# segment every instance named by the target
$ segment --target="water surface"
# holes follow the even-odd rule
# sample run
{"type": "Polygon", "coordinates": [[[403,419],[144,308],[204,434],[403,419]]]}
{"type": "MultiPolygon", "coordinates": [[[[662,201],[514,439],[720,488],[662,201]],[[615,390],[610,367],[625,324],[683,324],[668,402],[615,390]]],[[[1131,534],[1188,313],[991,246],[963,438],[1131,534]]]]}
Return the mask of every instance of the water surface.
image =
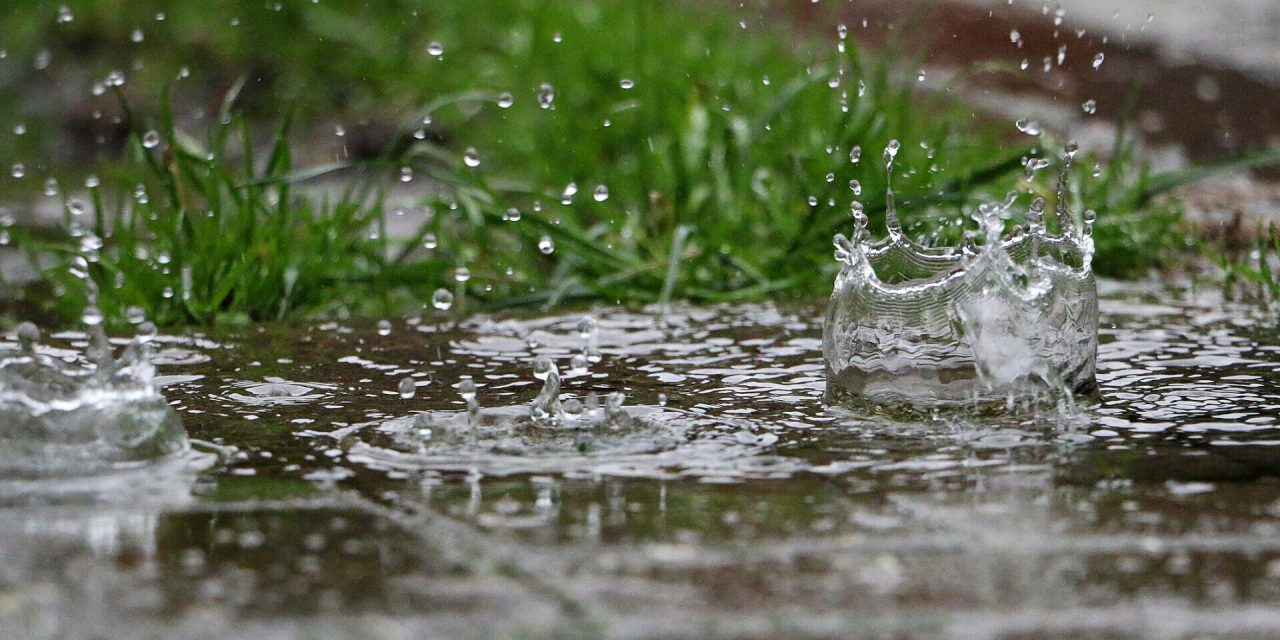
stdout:
{"type": "MultiPolygon", "coordinates": [[[[160,381],[193,438],[224,448],[224,462],[195,477],[157,467],[146,482],[104,484],[96,500],[27,493],[6,500],[0,526],[0,635],[18,637],[165,635],[169,637],[728,637],[1111,638],[1274,637],[1280,633],[1280,342],[1275,318],[1207,296],[1104,284],[1098,369],[1102,396],[1071,415],[893,417],[828,411],[822,405],[821,305],[676,308],[666,314],[597,309],[601,361],[575,373],[569,359],[582,349],[577,313],[539,317],[428,318],[381,335],[373,324],[317,323],[158,339],[160,381]],[[448,457],[415,455],[382,429],[424,411],[462,411],[457,380],[472,375],[484,410],[522,407],[540,388],[528,365],[535,353],[558,361],[568,396],[625,390],[628,404],[659,414],[652,448],[448,457]],[[418,381],[412,398],[397,391],[406,376],[418,381]]],[[[69,356],[83,337],[64,333],[50,343],[69,356]]]]}

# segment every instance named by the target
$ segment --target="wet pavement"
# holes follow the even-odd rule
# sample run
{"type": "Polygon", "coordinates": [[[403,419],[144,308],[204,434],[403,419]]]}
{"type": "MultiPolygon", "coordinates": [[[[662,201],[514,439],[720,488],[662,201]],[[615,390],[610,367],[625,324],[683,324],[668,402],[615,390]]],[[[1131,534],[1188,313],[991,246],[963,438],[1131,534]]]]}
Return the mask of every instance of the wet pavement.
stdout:
{"type": "MultiPolygon", "coordinates": [[[[223,461],[196,474],[153,465],[149,482],[103,482],[91,500],[4,487],[0,575],[0,632],[17,637],[246,637],[250,638],[465,637],[1269,638],[1280,632],[1280,338],[1273,318],[1203,293],[1161,291],[1104,283],[1099,360],[1100,398],[1073,412],[892,416],[824,409],[820,401],[823,385],[818,307],[735,306],[650,312],[598,311],[601,362],[575,373],[568,363],[583,347],[576,313],[545,317],[427,318],[380,335],[372,325],[315,324],[263,327],[232,334],[161,338],[158,357],[163,388],[201,450],[220,452],[223,461]],[[454,452],[428,456],[382,430],[425,411],[459,411],[458,380],[473,375],[483,416],[523,409],[540,387],[528,365],[535,353],[561,363],[566,398],[623,389],[627,406],[657,411],[651,450],[615,452],[602,440],[590,451],[454,452]],[[406,376],[419,382],[411,399],[397,391],[406,376]],[[541,463],[534,471],[510,463],[522,457],[541,463]]],[[[62,333],[50,346],[74,346],[80,336],[62,333]]]]}

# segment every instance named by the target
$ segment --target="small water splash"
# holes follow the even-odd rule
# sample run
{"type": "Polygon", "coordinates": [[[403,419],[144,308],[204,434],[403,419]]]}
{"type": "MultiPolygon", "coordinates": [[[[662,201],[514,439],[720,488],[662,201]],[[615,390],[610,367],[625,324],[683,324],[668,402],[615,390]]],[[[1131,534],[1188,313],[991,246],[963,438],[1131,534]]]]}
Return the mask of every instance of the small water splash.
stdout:
{"type": "MultiPolygon", "coordinates": [[[[465,376],[457,387],[467,409],[460,411],[430,411],[374,424],[369,440],[352,443],[349,455],[355,460],[379,469],[426,469],[502,475],[515,473],[544,472],[661,476],[683,467],[714,470],[722,476],[741,459],[766,451],[778,439],[771,434],[757,436],[749,427],[714,418],[658,407],[625,405],[626,395],[619,390],[600,395],[592,390],[582,399],[563,395],[559,367],[546,355],[532,358],[532,374],[543,385],[530,404],[480,408],[475,380],[465,376]],[[711,465],[708,456],[718,459],[711,465]]],[[[595,350],[594,322],[580,324],[588,350],[595,350]]]]}
{"type": "Polygon", "coordinates": [[[40,332],[34,324],[24,323],[15,331],[19,349],[0,358],[0,468],[12,476],[82,475],[188,452],[190,445],[178,417],[154,385],[155,370],[151,357],[151,343],[157,333],[153,324],[144,321],[119,358],[114,358],[96,307],[91,305],[83,316],[90,341],[86,366],[78,366],[44,354],[39,345],[40,332]]]}
{"type": "MultiPolygon", "coordinates": [[[[871,242],[864,212],[855,206],[853,236],[835,236],[836,257],[843,265],[828,307],[823,344],[827,376],[826,402],[833,404],[898,404],[921,406],[1015,401],[1046,396],[1070,399],[1073,392],[1092,390],[1097,343],[1097,302],[1092,270],[1092,212],[1086,212],[1077,220],[1067,205],[1067,171],[1078,149],[1074,144],[1066,148],[1058,183],[1053,232],[1045,220],[1045,199],[1033,198],[1021,215],[1014,213],[1019,194],[1010,192],[1004,201],[984,204],[972,215],[977,228],[966,233],[966,242],[960,247],[924,247],[904,234],[896,211],[891,181],[898,145],[895,140],[886,147],[883,158],[890,181],[885,197],[887,239],[871,242]],[[1022,222],[1005,234],[1006,220],[1016,217],[1022,222]]],[[[1029,177],[1049,165],[1043,158],[1027,162],[1029,177]]]]}

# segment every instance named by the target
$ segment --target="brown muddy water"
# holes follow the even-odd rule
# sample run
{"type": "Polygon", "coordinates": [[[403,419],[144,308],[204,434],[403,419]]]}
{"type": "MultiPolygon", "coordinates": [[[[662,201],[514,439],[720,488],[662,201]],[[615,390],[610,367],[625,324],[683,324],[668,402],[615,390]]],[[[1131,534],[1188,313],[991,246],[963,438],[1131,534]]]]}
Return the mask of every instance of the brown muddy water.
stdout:
{"type": "MultiPolygon", "coordinates": [[[[237,334],[160,337],[157,357],[161,386],[204,455],[161,461],[76,483],[47,479],[0,486],[0,637],[27,638],[819,637],[914,638],[1270,638],[1280,635],[1280,339],[1274,317],[1203,294],[1103,283],[1099,368],[1101,397],[1070,413],[898,417],[833,411],[822,406],[821,307],[733,306],[642,311],[598,310],[600,361],[576,372],[569,362],[582,348],[578,313],[536,318],[476,316],[394,323],[386,336],[373,325],[310,324],[253,328],[237,334]],[[404,428],[420,412],[460,412],[460,377],[472,375],[486,420],[523,411],[541,386],[529,369],[535,353],[560,363],[566,397],[623,390],[629,410],[647,417],[623,438],[601,438],[584,447],[419,448],[404,428]],[[404,378],[418,381],[412,398],[398,393],[404,378]]],[[[83,335],[67,333],[46,341],[51,350],[83,347],[83,335]]]]}

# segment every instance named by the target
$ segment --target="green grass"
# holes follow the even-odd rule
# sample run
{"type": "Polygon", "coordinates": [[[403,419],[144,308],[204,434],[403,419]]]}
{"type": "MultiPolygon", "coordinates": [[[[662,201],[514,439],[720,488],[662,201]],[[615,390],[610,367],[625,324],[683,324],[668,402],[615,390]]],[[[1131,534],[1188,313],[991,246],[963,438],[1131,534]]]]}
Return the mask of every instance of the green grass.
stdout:
{"type": "Polygon", "coordinates": [[[1233,255],[1225,254],[1215,254],[1217,264],[1222,269],[1227,292],[1246,299],[1256,300],[1270,309],[1280,309],[1280,240],[1280,226],[1272,222],[1257,231],[1244,249],[1233,255]]]}
{"type": "MultiPolygon", "coordinates": [[[[278,10],[255,0],[209,6],[138,2],[69,3],[77,19],[59,26],[48,3],[18,1],[6,11],[25,26],[13,34],[15,51],[55,42],[55,59],[85,66],[97,78],[116,68],[130,69],[125,87],[95,99],[91,107],[119,115],[128,139],[122,155],[101,164],[102,185],[88,195],[89,227],[106,242],[92,271],[101,285],[104,310],[117,323],[135,306],[160,323],[205,323],[346,313],[381,314],[422,307],[436,289],[457,287],[472,308],[587,300],[641,304],[677,299],[701,301],[826,296],[836,268],[829,240],[849,222],[850,180],[858,180],[874,229],[882,225],[885,179],[879,153],[891,138],[903,141],[894,185],[905,223],[920,235],[1023,183],[1020,159],[1030,154],[1051,156],[1060,143],[1045,139],[1005,140],[1009,127],[980,120],[964,105],[919,90],[910,60],[897,52],[861,52],[855,28],[839,53],[835,36],[799,37],[781,20],[747,9],[692,7],[673,1],[513,0],[469,3],[282,3],[278,10]],[[404,167],[412,170],[414,199],[428,213],[415,234],[392,240],[380,228],[385,212],[377,187],[391,185],[404,167]],[[333,123],[351,127],[368,118],[383,132],[373,150],[333,158],[333,123]],[[198,119],[198,106],[230,87],[226,100],[198,119]],[[555,88],[551,108],[542,108],[537,97],[544,83],[555,88]],[[567,205],[560,200],[569,182],[580,191],[567,205]],[[129,45],[129,32],[142,25],[144,42],[129,45]],[[452,280],[459,266],[473,274],[464,285],[452,280]],[[153,149],[142,143],[152,129],[162,138],[153,149]],[[474,147],[481,163],[470,167],[463,154],[474,147]],[[445,46],[441,58],[426,51],[433,40],[445,46]],[[599,184],[609,189],[603,202],[591,197],[599,184]],[[519,222],[503,220],[511,207],[522,212],[519,222]],[[854,146],[864,150],[860,164],[848,160],[854,146]],[[552,254],[538,250],[545,237],[555,244],[552,254]],[[497,104],[505,92],[515,99],[508,109],[497,104]],[[434,249],[421,246],[429,234],[439,240],[434,249]],[[134,114],[127,105],[160,106],[134,114]],[[260,123],[284,121],[273,133],[260,123]]],[[[1153,206],[1153,196],[1194,175],[1150,176],[1133,160],[1130,142],[1122,137],[1113,163],[1095,180],[1080,161],[1072,199],[1099,211],[1097,268],[1103,275],[1137,275],[1186,248],[1175,205],[1153,206]]],[[[66,264],[82,251],[80,239],[23,237],[24,247],[61,258],[43,273],[57,294],[48,301],[63,318],[77,318],[84,299],[66,264]]],[[[1040,190],[1052,196],[1052,180],[1042,176],[1040,190]]]]}

